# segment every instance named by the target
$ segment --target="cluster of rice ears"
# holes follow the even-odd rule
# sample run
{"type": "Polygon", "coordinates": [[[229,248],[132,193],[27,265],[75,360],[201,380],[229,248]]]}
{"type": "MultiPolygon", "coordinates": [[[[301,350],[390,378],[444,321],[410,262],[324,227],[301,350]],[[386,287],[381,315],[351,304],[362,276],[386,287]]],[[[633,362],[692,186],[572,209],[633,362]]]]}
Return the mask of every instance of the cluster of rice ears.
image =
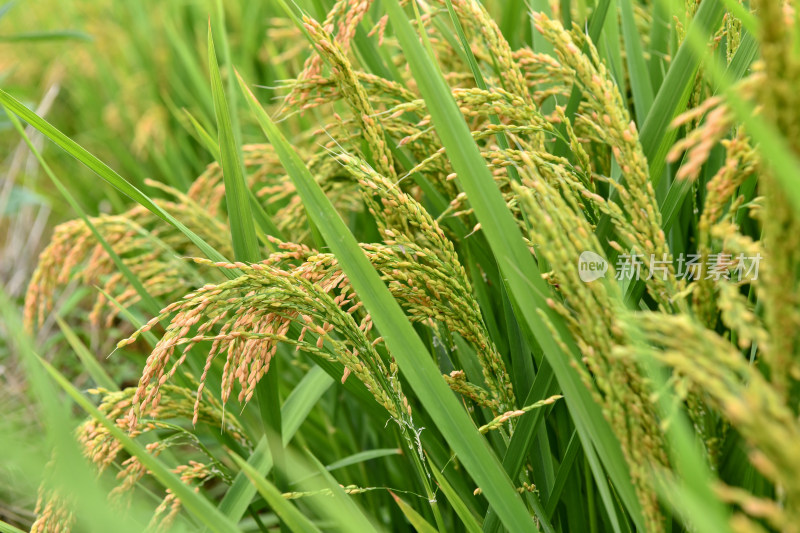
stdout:
{"type": "MultiPolygon", "coordinates": [[[[127,330],[127,339],[107,339],[136,360],[142,373],[133,387],[94,390],[101,414],[159,458],[185,483],[225,510],[228,494],[253,480],[246,507],[227,515],[235,524],[247,510],[272,509],[289,529],[320,528],[279,503],[275,493],[321,519],[326,513],[305,502],[339,488],[297,490],[297,471],[287,467],[264,480],[269,464],[254,469],[237,458],[265,454],[261,415],[270,429],[270,398],[280,400],[269,374],[322,370],[320,398],[336,378],[379,440],[400,449],[407,479],[402,488],[347,484],[345,494],[381,493],[363,507],[370,529],[407,519],[418,531],[514,529],[514,509],[525,508],[530,530],[800,531],[800,300],[800,220],[797,200],[800,141],[800,67],[798,19],[792,3],[760,0],[750,5],[690,2],[674,11],[673,42],[656,27],[670,23],[672,6],[599,1],[587,26],[568,23],[582,16],[575,5],[533,2],[531,48],[517,35],[506,37],[482,4],[472,0],[410,2],[402,12],[395,2],[339,0],[318,20],[292,6],[287,38],[311,51],[298,78],[280,84],[281,98],[271,110],[277,124],[300,117],[319,126],[294,137],[291,146],[318,187],[360,242],[359,248],[429,351],[415,356],[435,361],[441,378],[460,402],[492,455],[492,464],[520,495],[504,512],[492,499],[501,489],[486,486],[441,427],[386,332],[385,311],[372,306],[307,199],[281,143],[267,130],[271,144],[238,144],[238,124],[218,119],[220,157],[184,190],[149,181],[163,196],[119,214],[85,218],[59,225],[42,255],[25,300],[25,325],[32,333],[52,314],[59,295],[75,284],[99,289],[74,320],[89,331],[127,330]],[[441,81],[422,78],[411,55],[438,66],[449,93],[472,138],[456,139],[480,155],[488,174],[464,166],[432,96],[441,81]],[[507,219],[540,272],[508,269],[489,232],[507,219]],[[600,413],[624,473],[575,414],[583,402],[600,413]],[[470,183],[489,175],[507,210],[487,216],[470,183]],[[577,258],[591,250],[610,265],[604,279],[583,282],[577,258]],[[525,318],[526,295],[514,292],[513,279],[522,279],[543,305],[533,313],[544,329],[525,318]],[[632,256],[645,258],[638,281],[617,275],[632,256]],[[741,257],[761,258],[757,270],[737,277],[741,257]],[[239,186],[247,209],[244,232],[232,189],[239,186]],[[587,395],[567,394],[564,375],[574,375],[587,395]],[[697,256],[700,269],[686,277],[685,254],[697,256]],[[646,275],[649,257],[659,261],[657,275],[646,275]],[[402,40],[411,25],[423,40],[402,40]]],[[[76,430],[83,454],[101,470],[117,471],[110,506],[139,490],[158,497],[151,526],[164,529],[198,522],[174,491],[159,488],[150,469],[104,424],[92,417],[76,430]]],[[[34,531],[66,531],[76,523],[74,494],[43,484],[34,531]]],[[[295,461],[268,434],[273,465],[295,461]]],[[[253,96],[239,91],[229,68],[226,103],[253,96]]]]}

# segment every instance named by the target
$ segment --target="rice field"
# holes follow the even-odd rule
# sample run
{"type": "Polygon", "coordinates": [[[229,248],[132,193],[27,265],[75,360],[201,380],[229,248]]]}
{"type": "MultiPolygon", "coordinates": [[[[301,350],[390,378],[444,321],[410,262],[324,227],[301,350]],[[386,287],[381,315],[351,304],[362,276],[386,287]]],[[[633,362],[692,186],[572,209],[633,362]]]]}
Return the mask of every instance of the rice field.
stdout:
{"type": "Polygon", "coordinates": [[[0,532],[276,531],[559,532],[800,532],[800,15],[793,0],[576,0],[350,0],[135,2],[41,0],[0,5],[0,532]]]}

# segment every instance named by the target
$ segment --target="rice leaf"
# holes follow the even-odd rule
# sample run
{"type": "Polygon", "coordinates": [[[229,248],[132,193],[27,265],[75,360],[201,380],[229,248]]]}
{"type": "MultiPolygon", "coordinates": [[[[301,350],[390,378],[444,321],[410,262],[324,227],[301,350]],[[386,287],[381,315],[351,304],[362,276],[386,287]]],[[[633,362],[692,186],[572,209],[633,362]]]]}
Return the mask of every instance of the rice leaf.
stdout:
{"type": "Polygon", "coordinates": [[[27,32],[3,35],[0,35],[0,42],[9,42],[7,43],[24,42],[51,41],[75,40],[82,41],[93,41],[92,36],[83,32],[72,30],[60,30],[57,31],[27,32]]]}
{"type": "Polygon", "coordinates": [[[206,150],[211,154],[215,161],[221,161],[220,151],[218,142],[214,140],[211,135],[187,109],[182,110],[184,117],[192,127],[196,135],[197,140],[201,143],[206,150]]]}
{"type": "Polygon", "coordinates": [[[573,467],[575,459],[580,449],[580,441],[575,431],[569,440],[566,450],[562,459],[550,494],[546,506],[546,515],[551,519],[559,502],[561,494],[566,484],[569,474],[573,467]]]}
{"type": "Polygon", "coordinates": [[[326,470],[330,472],[342,468],[356,464],[359,464],[373,459],[402,454],[402,450],[395,448],[390,448],[388,449],[379,449],[363,451],[344,458],[328,465],[325,466],[326,470]]]}
{"type": "MultiPolygon", "coordinates": [[[[273,466],[273,462],[265,435],[259,441],[247,461],[248,469],[241,467],[231,486],[226,492],[218,507],[219,511],[233,521],[238,522],[242,518],[254,496],[258,487],[257,483],[252,481],[248,472],[255,472],[262,481],[273,466]]],[[[233,455],[235,461],[238,456],[233,455]]]]}
{"type": "Polygon", "coordinates": [[[287,445],[302,423],[320,399],[335,382],[320,366],[314,366],[303,378],[292,391],[283,404],[282,411],[283,445],[287,445]]]}
{"type": "Polygon", "coordinates": [[[261,259],[244,174],[244,168],[239,146],[238,146],[231,121],[231,116],[225,96],[216,55],[211,27],[209,22],[208,35],[209,68],[218,129],[220,161],[222,167],[225,186],[225,193],[235,258],[238,261],[254,263],[261,259]]]}
{"type": "Polygon", "coordinates": [[[432,526],[413,508],[392,492],[388,491],[410,523],[418,533],[437,533],[437,529],[432,526]]]}
{"type": "Polygon", "coordinates": [[[75,352],[83,366],[87,371],[97,385],[111,391],[118,391],[119,389],[115,381],[111,378],[103,367],[98,362],[94,356],[82,342],[71,328],[60,317],[56,317],[56,321],[69,344],[75,352]]]}
{"type": "Polygon", "coordinates": [[[0,533],[26,533],[22,530],[17,528],[1,520],[0,521],[0,533]]]}
{"type": "Polygon", "coordinates": [[[669,50],[669,42],[671,26],[668,16],[668,11],[664,2],[657,1],[652,3],[651,19],[652,17],[649,39],[649,47],[650,57],[648,63],[648,71],[653,88],[660,87],[666,70],[665,63],[669,50]]]}
{"type": "MultiPolygon", "coordinates": [[[[271,483],[264,478],[262,472],[231,451],[230,456],[240,468],[273,510],[281,519],[283,525],[293,532],[308,533],[321,532],[303,513],[282,496],[281,492],[271,483]]],[[[264,446],[263,451],[268,452],[268,447],[264,446]]]]}
{"type": "Polygon", "coordinates": [[[458,494],[452,486],[447,480],[444,474],[434,467],[431,470],[438,485],[453,508],[460,519],[463,525],[469,533],[482,533],[483,530],[477,517],[473,513],[465,502],[460,498],[458,494]]]}
{"type": "Polygon", "coordinates": [[[620,14],[629,78],[633,96],[638,126],[641,127],[653,103],[653,91],[642,47],[638,30],[635,23],[634,12],[634,4],[632,0],[619,0],[620,14]]]}
{"type": "Polygon", "coordinates": [[[304,480],[297,483],[302,491],[321,494],[317,497],[312,496],[306,499],[309,507],[313,508],[321,519],[326,519],[332,521],[331,529],[342,531],[378,532],[379,530],[368,518],[355,500],[346,493],[342,485],[328,473],[318,459],[308,452],[302,456],[289,449],[286,454],[286,468],[294,477],[304,480]]]}
{"type": "MultiPolygon", "coordinates": [[[[284,447],[290,442],[313,407],[332,384],[334,380],[319,366],[315,366],[304,377],[292,392],[281,407],[282,435],[284,447]]],[[[220,511],[227,516],[237,521],[241,519],[256,492],[256,487],[248,481],[248,475],[243,469],[236,477],[232,486],[225,494],[219,506],[220,511]]],[[[273,467],[273,461],[267,443],[266,437],[262,437],[247,461],[251,468],[263,478],[273,467]]]]}

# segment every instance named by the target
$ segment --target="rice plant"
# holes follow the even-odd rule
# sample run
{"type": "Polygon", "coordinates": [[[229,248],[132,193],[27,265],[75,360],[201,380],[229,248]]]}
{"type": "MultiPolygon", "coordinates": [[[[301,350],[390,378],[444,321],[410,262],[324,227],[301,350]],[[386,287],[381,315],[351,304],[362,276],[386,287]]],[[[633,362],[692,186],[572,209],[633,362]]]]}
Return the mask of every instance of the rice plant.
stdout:
{"type": "MultiPolygon", "coordinates": [[[[167,6],[167,38],[186,74],[148,95],[170,104],[170,120],[139,116],[128,143],[165,143],[112,166],[3,89],[0,103],[33,159],[79,218],[56,225],[37,263],[20,310],[0,291],[5,336],[22,366],[46,442],[45,454],[17,446],[31,439],[29,424],[9,419],[7,462],[22,471],[36,501],[33,519],[0,522],[0,531],[269,531],[731,531],[800,531],[800,278],[800,64],[798,18],[793,2],[599,0],[595,3],[452,0],[319,0],[297,3],[280,0],[267,9],[209,2],[205,21],[196,7],[167,6]],[[102,193],[114,198],[112,213],[86,201],[102,193]],[[34,130],[61,150],[45,151],[31,137],[34,130]],[[78,179],[79,166],[62,161],[66,154],[91,171],[78,179]],[[172,91],[196,112],[173,105],[172,91]],[[96,187],[85,196],[75,183],[96,187]]],[[[126,79],[105,57],[107,80],[126,79]]],[[[136,24],[145,24],[157,15],[138,9],[136,24]]]]}

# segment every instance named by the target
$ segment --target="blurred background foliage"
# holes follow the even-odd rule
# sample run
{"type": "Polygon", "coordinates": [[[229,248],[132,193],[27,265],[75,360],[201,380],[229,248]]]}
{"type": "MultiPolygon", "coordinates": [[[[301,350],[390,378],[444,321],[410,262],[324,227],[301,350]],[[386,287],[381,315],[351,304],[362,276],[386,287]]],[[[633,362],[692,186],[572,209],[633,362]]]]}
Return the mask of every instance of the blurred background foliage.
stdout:
{"type": "MultiPolygon", "coordinates": [[[[156,198],[164,193],[143,183],[147,177],[184,191],[214,158],[198,140],[194,120],[210,133],[216,126],[206,62],[208,20],[215,2],[79,0],[66,2],[53,0],[0,2],[0,84],[134,184],[156,198]]],[[[0,286],[20,304],[38,257],[56,225],[77,215],[54,187],[0,109],[0,286]]],[[[297,30],[274,2],[224,1],[226,27],[232,60],[245,77],[265,87],[259,97],[268,100],[277,81],[296,77],[309,50],[297,30]]],[[[43,429],[35,420],[34,403],[26,400],[28,388],[8,349],[5,334],[0,335],[0,434],[31,437],[18,440],[44,449],[44,442],[36,437],[43,429]]],[[[89,215],[124,211],[130,202],[110,187],[98,185],[98,177],[29,128],[29,134],[56,174],[71,183],[70,191],[89,215]]],[[[0,520],[21,524],[31,523],[36,481],[25,483],[30,473],[20,467],[19,460],[7,457],[0,461],[0,520]]],[[[39,333],[49,346],[70,350],[53,317],[39,333]]],[[[111,373],[135,384],[139,364],[128,366],[123,358],[110,361],[111,373]]],[[[88,380],[77,358],[64,357],[65,372],[79,387],[88,380]]]]}

